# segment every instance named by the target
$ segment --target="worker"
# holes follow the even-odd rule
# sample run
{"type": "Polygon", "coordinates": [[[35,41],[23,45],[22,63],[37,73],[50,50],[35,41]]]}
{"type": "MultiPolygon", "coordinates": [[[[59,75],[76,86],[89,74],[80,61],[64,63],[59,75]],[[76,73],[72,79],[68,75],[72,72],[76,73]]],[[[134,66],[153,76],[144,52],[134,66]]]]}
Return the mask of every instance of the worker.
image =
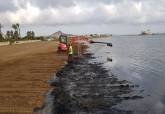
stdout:
{"type": "Polygon", "coordinates": [[[72,63],[73,59],[73,48],[71,42],[68,47],[68,63],[72,63]]]}

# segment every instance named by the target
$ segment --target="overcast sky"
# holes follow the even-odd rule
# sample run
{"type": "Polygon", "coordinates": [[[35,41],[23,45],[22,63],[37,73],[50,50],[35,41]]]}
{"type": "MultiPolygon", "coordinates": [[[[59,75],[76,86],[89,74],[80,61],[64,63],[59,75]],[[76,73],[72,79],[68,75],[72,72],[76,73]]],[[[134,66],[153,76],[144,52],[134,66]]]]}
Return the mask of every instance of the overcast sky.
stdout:
{"type": "Polygon", "coordinates": [[[0,0],[0,23],[3,24],[4,31],[10,28],[11,23],[21,23],[22,33],[24,34],[26,30],[33,30],[39,35],[45,35],[50,34],[58,30],[61,30],[68,33],[80,34],[87,33],[101,33],[124,34],[136,34],[141,32],[142,30],[151,29],[152,32],[165,32],[165,0],[0,0]]]}

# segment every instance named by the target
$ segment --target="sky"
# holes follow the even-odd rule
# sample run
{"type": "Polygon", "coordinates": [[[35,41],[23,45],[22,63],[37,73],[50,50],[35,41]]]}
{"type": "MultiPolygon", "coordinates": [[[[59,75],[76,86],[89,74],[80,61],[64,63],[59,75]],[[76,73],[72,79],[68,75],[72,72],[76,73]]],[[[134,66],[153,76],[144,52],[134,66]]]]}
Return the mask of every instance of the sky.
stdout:
{"type": "Polygon", "coordinates": [[[3,31],[10,30],[12,23],[20,23],[22,36],[29,30],[34,30],[37,35],[48,35],[60,30],[66,33],[77,34],[105,33],[114,34],[139,34],[143,30],[149,29],[153,32],[161,32],[159,33],[165,32],[165,0],[0,0],[0,22],[3,26],[3,31]]]}

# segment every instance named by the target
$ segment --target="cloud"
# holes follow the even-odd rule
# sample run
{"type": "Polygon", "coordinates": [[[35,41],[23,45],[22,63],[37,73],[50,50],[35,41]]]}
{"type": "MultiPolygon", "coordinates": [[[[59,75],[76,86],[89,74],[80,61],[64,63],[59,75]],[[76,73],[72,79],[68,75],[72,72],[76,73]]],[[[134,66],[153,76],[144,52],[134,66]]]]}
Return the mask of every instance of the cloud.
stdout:
{"type": "Polygon", "coordinates": [[[31,5],[30,1],[29,3],[28,1],[24,7],[21,7],[21,4],[19,4],[18,0],[15,0],[14,2],[15,6],[19,9],[14,12],[8,11],[10,12],[6,12],[6,16],[7,16],[10,23],[14,23],[18,22],[22,24],[30,24],[35,22],[38,17],[39,17],[41,12],[39,8],[32,5],[31,5]]]}
{"type": "Polygon", "coordinates": [[[4,12],[9,10],[13,11],[11,10],[15,10],[15,6],[14,8],[12,1],[11,3],[11,0],[5,0],[5,2],[2,0],[0,0],[0,12],[4,12]]]}
{"type": "Polygon", "coordinates": [[[133,24],[154,23],[165,22],[165,1],[163,0],[116,0],[101,0],[103,1],[97,0],[62,0],[11,0],[13,1],[9,0],[4,1],[1,0],[0,15],[3,18],[0,18],[0,22],[2,23],[9,24],[17,22],[27,25],[29,24],[38,25],[58,25],[81,24],[103,24],[122,23],[133,24]]]}

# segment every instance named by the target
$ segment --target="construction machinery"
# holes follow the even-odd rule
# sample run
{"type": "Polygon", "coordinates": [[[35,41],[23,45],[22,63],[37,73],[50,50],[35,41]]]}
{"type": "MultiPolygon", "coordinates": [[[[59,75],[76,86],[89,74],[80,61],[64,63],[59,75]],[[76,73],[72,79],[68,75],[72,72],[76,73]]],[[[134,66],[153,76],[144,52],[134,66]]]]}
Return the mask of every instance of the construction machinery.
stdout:
{"type": "Polygon", "coordinates": [[[58,52],[63,51],[67,51],[67,41],[68,39],[66,35],[61,35],[60,34],[59,39],[58,52]]]}
{"type": "Polygon", "coordinates": [[[89,39],[85,36],[71,35],[60,35],[59,38],[58,52],[63,52],[67,51],[67,48],[70,43],[72,44],[73,43],[80,41],[86,41],[89,39]]]}

